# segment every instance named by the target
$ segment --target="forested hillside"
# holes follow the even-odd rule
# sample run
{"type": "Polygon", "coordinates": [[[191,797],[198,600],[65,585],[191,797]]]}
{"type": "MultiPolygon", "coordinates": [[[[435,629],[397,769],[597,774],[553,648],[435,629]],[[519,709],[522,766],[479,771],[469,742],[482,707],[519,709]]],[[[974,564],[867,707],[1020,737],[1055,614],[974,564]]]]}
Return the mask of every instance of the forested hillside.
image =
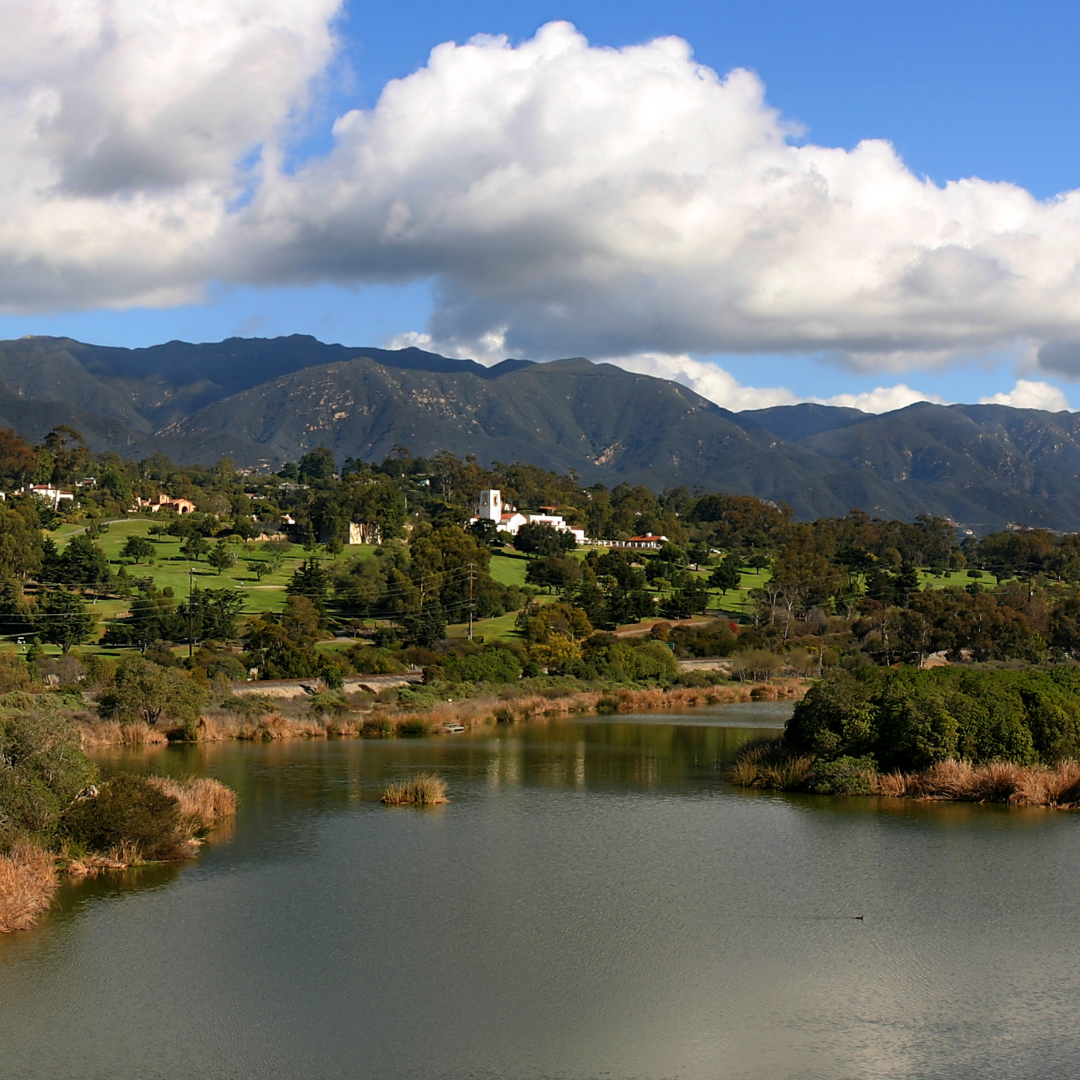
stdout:
{"type": "Polygon", "coordinates": [[[842,515],[855,508],[883,517],[913,520],[921,513],[948,517],[978,534],[1003,528],[1010,522],[1064,530],[1080,530],[1080,422],[1075,414],[985,406],[919,404],[880,416],[810,404],[732,413],[677,383],[575,358],[541,365],[512,359],[490,368],[413,349],[395,351],[327,345],[299,335],[271,340],[234,339],[212,344],[169,343],[146,349],[105,348],[52,337],[0,342],[0,422],[34,443],[59,424],[79,430],[90,448],[140,460],[161,453],[180,463],[211,465],[225,455],[243,467],[270,472],[322,445],[338,456],[378,463],[400,445],[419,458],[443,452],[472,457],[482,464],[528,462],[593,483],[643,485],[655,493],[681,486],[750,496],[788,505],[799,520],[842,515]]]}

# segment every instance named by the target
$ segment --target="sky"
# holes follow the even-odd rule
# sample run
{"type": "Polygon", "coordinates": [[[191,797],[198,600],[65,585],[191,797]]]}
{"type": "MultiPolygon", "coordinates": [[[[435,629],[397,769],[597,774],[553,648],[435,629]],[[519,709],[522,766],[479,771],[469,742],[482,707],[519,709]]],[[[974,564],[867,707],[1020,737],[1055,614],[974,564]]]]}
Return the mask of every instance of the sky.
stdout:
{"type": "Polygon", "coordinates": [[[42,333],[134,348],[164,341],[305,333],[343,345],[416,346],[491,363],[512,355],[538,360],[580,355],[679,380],[729,409],[815,400],[881,411],[919,400],[988,401],[1055,410],[1080,405],[1080,145],[1074,135],[1080,103],[1080,7],[1063,3],[927,2],[575,2],[346,4],[329,0],[0,0],[0,338],[42,333]]]}

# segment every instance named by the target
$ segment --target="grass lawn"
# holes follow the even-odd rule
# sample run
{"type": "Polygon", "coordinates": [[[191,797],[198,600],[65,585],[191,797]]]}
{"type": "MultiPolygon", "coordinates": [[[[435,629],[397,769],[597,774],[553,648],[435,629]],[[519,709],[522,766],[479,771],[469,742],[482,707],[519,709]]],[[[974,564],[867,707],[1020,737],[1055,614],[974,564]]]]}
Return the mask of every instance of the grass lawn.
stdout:
{"type": "Polygon", "coordinates": [[[753,609],[753,601],[749,595],[752,590],[760,589],[771,577],[771,569],[753,569],[743,568],[741,572],[740,585],[739,589],[730,589],[725,595],[718,590],[712,590],[713,599],[710,605],[710,611],[743,615],[749,615],[753,609]]]}
{"type": "MultiPolygon", "coordinates": [[[[496,640],[516,638],[515,623],[517,616],[516,611],[498,617],[481,620],[475,620],[473,625],[474,639],[482,638],[485,642],[489,643],[496,640]]],[[[461,640],[467,637],[468,629],[468,623],[448,625],[447,632],[448,638],[461,640]]]]}
{"type": "Polygon", "coordinates": [[[973,582],[977,582],[985,587],[993,587],[1000,583],[998,578],[988,571],[983,571],[981,578],[973,578],[968,576],[968,570],[962,570],[950,571],[943,576],[939,578],[924,569],[919,571],[920,588],[925,589],[939,589],[949,587],[956,587],[965,588],[973,582]]]}
{"type": "Polygon", "coordinates": [[[493,579],[503,585],[515,586],[519,588],[525,584],[525,576],[529,560],[526,556],[518,553],[494,551],[490,560],[489,573],[493,579]]]}
{"type": "MultiPolygon", "coordinates": [[[[286,597],[285,588],[294,570],[306,554],[300,545],[294,545],[275,572],[265,573],[260,581],[251,568],[250,562],[261,557],[261,544],[254,542],[235,545],[236,565],[220,574],[206,563],[205,558],[194,560],[180,554],[181,539],[168,536],[150,537],[148,531],[153,522],[147,519],[134,517],[110,525],[97,541],[116,571],[125,564],[130,578],[152,577],[158,589],[172,588],[176,599],[181,600],[188,595],[190,569],[195,584],[204,589],[237,588],[245,593],[244,612],[279,611],[284,607],[286,597]],[[147,537],[156,548],[150,562],[134,564],[119,557],[127,538],[134,535],[147,537]]],[[[128,609],[128,600],[98,601],[92,608],[103,618],[112,617],[128,609]]],[[[350,557],[370,555],[374,548],[358,546],[347,546],[336,559],[319,556],[329,566],[343,562],[350,557]]],[[[50,534],[62,551],[73,533],[80,531],[80,527],[63,526],[50,534]]]]}

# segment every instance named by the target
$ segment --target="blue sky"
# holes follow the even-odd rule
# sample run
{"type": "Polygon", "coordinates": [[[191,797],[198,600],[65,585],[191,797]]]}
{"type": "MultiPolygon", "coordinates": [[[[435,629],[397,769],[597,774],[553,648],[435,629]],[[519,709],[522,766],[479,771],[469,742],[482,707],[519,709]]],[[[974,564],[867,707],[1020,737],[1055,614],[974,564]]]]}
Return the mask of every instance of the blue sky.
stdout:
{"type": "MultiPolygon", "coordinates": [[[[465,42],[475,34],[505,34],[517,46],[554,19],[571,21],[592,46],[621,49],[673,34],[690,42],[696,61],[723,75],[747,67],[763,81],[766,104],[802,127],[788,142],[851,151],[864,139],[888,140],[910,174],[938,185],[970,177],[1016,185],[1041,201],[1080,187],[1080,146],[1074,136],[1080,92],[1080,8],[1058,3],[790,3],[580,2],[349,4],[334,24],[339,36],[336,54],[310,61],[316,91],[281,144],[286,177],[332,152],[339,139],[331,126],[347,110],[375,108],[388,80],[408,77],[426,64],[431,48],[445,41],[465,42]]],[[[355,272],[322,255],[305,265],[300,255],[264,280],[250,269],[174,287],[166,273],[157,291],[135,298],[130,285],[115,290],[45,289],[4,306],[0,335],[51,334],[108,344],[140,346],[170,339],[215,340],[231,335],[268,336],[298,332],[349,344],[384,344],[408,332],[429,333],[432,346],[469,354],[469,335],[487,318],[512,320],[523,302],[514,296],[473,295],[467,271],[447,278],[438,259],[372,272],[361,259],[355,272]],[[452,318],[464,305],[468,317],[452,318]]],[[[946,400],[969,401],[1012,390],[1018,378],[1061,391],[1079,408],[1080,396],[1070,365],[1038,365],[1038,348],[1059,331],[1068,344],[1080,334],[1054,314],[1033,316],[1029,341],[1022,314],[1007,325],[968,335],[913,337],[884,356],[879,342],[897,334],[895,327],[880,328],[862,353],[857,331],[844,330],[839,348],[811,347],[792,329],[770,331],[746,349],[744,331],[682,335],[620,338],[582,324],[580,349],[571,330],[551,342],[549,355],[607,352],[682,355],[722,366],[742,386],[783,387],[796,397],[828,397],[902,383],[946,400]]],[[[533,355],[547,347],[542,322],[521,314],[523,330],[507,337],[507,353],[533,355]]],[[[483,245],[474,244],[464,262],[483,258],[483,245]]],[[[659,361],[650,370],[669,375],[675,368],[659,361]]],[[[115,261],[103,260],[99,275],[111,274],[115,261]]],[[[117,204],[101,204],[104,220],[117,204]]]]}

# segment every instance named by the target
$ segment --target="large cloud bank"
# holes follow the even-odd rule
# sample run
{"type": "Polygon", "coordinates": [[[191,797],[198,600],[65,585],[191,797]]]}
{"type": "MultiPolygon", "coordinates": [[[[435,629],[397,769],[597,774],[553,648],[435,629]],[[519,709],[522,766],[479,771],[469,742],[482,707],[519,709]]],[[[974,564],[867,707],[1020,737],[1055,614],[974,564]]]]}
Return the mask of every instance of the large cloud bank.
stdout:
{"type": "Polygon", "coordinates": [[[8,311],[173,302],[196,297],[209,279],[245,274],[235,248],[235,225],[243,212],[232,208],[277,167],[278,147],[302,116],[311,86],[332,60],[334,45],[330,27],[339,0],[0,0],[0,235],[0,307],[8,311]]]}
{"type": "Polygon", "coordinates": [[[338,118],[331,151],[292,170],[281,164],[317,83],[332,62],[338,0],[100,0],[0,1],[0,306],[10,311],[107,304],[161,303],[191,298],[210,280],[276,283],[435,280],[437,300],[427,339],[448,350],[495,355],[614,357],[760,351],[828,352],[867,370],[903,370],[982,349],[1032,347],[1044,368],[1080,373],[1080,192],[1042,203],[1017,186],[968,178],[939,187],[912,174],[885,141],[865,141],[851,150],[796,144],[754,74],[739,69],[723,77],[695,62],[686,43],[673,37],[619,50],[593,47],[567,23],[552,23],[515,48],[499,37],[436,47],[425,68],[387,85],[375,107],[338,118]]]}

